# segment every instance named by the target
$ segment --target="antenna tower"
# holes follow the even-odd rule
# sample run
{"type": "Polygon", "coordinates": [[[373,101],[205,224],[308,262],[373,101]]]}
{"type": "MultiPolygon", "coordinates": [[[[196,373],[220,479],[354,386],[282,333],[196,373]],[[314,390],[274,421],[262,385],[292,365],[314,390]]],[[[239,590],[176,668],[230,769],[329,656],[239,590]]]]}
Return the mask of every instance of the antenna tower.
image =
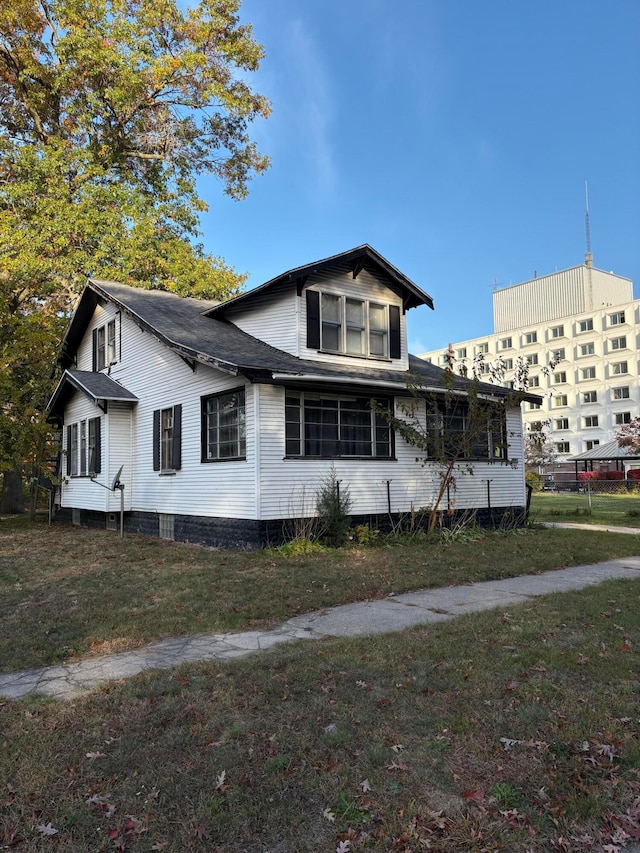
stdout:
{"type": "Polygon", "coordinates": [[[585,219],[586,245],[585,263],[587,268],[588,290],[588,310],[593,310],[593,297],[592,276],[593,258],[591,248],[590,221],[589,216],[588,182],[585,180],[585,202],[586,206],[585,219]]]}

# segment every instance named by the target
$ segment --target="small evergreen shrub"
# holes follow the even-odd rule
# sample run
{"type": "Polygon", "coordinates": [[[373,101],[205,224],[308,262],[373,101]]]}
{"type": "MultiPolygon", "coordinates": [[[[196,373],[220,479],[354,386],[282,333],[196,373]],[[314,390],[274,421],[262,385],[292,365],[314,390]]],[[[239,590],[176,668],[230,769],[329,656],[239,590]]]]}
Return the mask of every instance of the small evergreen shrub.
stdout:
{"type": "Polygon", "coordinates": [[[349,512],[351,507],[351,499],[348,487],[341,487],[333,463],[329,472],[322,482],[316,493],[316,510],[321,532],[320,536],[330,547],[339,547],[345,544],[350,524],[349,512]]]}

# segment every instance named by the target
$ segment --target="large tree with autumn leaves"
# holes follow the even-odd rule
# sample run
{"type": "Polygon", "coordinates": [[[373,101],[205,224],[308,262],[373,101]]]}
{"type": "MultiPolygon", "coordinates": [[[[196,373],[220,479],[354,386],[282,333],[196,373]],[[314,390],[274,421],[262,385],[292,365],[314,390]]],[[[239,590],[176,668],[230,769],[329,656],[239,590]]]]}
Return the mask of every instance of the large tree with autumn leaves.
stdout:
{"type": "Polygon", "coordinates": [[[249,136],[250,122],[269,113],[268,101],[251,90],[248,73],[256,70],[263,54],[248,25],[239,20],[240,0],[203,0],[189,10],[175,0],[3,0],[0,13],[0,471],[38,463],[46,450],[47,430],[40,414],[51,386],[56,345],[79,290],[89,274],[135,285],[170,289],[183,295],[223,298],[236,293],[244,278],[197,243],[199,218],[206,208],[195,190],[197,176],[214,175],[231,198],[243,199],[249,179],[269,165],[249,136]]]}

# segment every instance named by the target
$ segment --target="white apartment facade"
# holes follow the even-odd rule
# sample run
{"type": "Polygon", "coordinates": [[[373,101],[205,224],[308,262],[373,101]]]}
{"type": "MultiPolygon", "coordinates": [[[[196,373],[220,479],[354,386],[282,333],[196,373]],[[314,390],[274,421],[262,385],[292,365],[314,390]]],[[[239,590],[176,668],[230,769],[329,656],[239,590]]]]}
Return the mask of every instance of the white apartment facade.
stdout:
{"type": "Polygon", "coordinates": [[[640,300],[634,300],[632,280],[593,268],[589,256],[585,264],[496,291],[493,296],[494,333],[451,344],[448,349],[421,353],[420,357],[442,367],[451,359],[455,372],[472,372],[475,363],[483,379],[489,379],[490,367],[500,365],[507,386],[514,381],[518,358],[522,356],[528,366],[530,391],[542,397],[542,404],[523,403],[523,414],[526,430],[535,431],[545,422],[549,422],[558,462],[564,462],[576,455],[611,441],[620,427],[640,414],[640,391],[638,349],[640,341],[640,300]]]}

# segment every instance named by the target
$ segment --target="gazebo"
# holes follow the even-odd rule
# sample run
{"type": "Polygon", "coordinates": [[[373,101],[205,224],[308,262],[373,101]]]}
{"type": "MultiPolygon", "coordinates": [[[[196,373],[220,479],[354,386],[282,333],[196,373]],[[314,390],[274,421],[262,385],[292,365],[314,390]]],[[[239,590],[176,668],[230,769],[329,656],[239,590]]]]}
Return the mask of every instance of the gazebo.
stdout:
{"type": "Polygon", "coordinates": [[[619,446],[615,439],[605,444],[597,446],[590,450],[573,457],[571,461],[575,464],[576,481],[578,478],[578,473],[580,462],[583,466],[582,471],[593,471],[593,462],[601,462],[615,463],[615,470],[620,470],[625,471],[625,463],[637,460],[640,464],[640,455],[632,450],[631,448],[619,446]]]}

